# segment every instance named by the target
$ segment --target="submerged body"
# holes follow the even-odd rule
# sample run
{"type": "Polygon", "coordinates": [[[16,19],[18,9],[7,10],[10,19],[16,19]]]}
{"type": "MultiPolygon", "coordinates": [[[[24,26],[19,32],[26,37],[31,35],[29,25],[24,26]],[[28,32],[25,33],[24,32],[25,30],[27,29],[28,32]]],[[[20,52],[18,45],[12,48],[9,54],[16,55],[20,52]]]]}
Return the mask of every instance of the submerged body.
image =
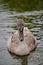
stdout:
{"type": "Polygon", "coordinates": [[[23,33],[24,37],[24,40],[22,41],[20,41],[19,36],[20,38],[19,33],[18,29],[13,35],[12,33],[12,35],[8,40],[8,50],[12,53],[19,55],[26,55],[30,53],[36,46],[36,42],[34,41],[36,41],[33,35],[27,27],[24,27],[23,33]]]}

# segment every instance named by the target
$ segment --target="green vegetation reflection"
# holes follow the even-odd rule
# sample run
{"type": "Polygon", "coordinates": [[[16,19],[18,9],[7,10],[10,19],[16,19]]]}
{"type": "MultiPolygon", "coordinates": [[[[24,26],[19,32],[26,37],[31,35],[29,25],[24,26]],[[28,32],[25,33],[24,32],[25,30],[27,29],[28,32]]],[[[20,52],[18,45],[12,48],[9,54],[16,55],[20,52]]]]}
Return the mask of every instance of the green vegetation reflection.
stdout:
{"type": "Polygon", "coordinates": [[[29,11],[36,10],[43,10],[43,0],[0,0],[0,2],[5,4],[4,7],[6,8],[7,7],[10,11],[14,11],[15,10],[19,12],[29,11]]]}

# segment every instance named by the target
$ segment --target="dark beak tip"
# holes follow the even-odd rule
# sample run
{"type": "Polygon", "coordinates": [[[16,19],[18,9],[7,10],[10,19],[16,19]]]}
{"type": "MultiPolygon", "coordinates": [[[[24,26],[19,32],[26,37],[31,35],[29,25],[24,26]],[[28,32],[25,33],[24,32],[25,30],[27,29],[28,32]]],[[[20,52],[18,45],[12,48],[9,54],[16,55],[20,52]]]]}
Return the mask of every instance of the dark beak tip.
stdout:
{"type": "Polygon", "coordinates": [[[22,42],[23,40],[24,39],[19,40],[22,42]]]}

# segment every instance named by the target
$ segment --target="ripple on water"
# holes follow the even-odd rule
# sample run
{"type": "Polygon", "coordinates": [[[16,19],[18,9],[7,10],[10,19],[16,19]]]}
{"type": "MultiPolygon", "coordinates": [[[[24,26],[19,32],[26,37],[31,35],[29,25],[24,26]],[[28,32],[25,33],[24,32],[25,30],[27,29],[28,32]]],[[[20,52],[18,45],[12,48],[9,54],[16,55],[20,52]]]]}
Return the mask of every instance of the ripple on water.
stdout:
{"type": "Polygon", "coordinates": [[[10,12],[1,12],[0,19],[0,65],[43,65],[43,11],[33,11],[31,12],[17,13],[16,12],[13,14],[8,13],[10,12]],[[25,23],[25,26],[29,28],[32,33],[33,33],[37,40],[36,41],[38,45],[37,46],[36,50],[31,53],[31,54],[27,56],[19,57],[14,55],[10,55],[7,50],[7,40],[12,33],[13,32],[17,31],[16,30],[16,22],[17,24],[16,20],[19,18],[20,18],[24,19],[25,23]],[[4,15],[4,16],[3,17],[3,15],[4,15]]]}

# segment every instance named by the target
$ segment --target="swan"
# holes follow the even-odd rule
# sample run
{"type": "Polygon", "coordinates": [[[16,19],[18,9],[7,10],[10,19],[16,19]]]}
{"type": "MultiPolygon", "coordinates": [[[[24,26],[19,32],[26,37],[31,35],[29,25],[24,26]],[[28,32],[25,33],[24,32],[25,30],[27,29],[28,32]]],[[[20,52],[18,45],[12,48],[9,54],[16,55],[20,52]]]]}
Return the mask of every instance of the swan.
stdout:
{"type": "Polygon", "coordinates": [[[29,32],[31,31],[26,27],[24,27],[24,20],[22,19],[18,19],[17,24],[17,26],[18,30],[9,37],[8,42],[8,46],[7,46],[9,51],[12,53],[13,53],[17,55],[25,55],[30,54],[30,53],[34,48],[35,50],[36,44],[36,40],[32,33],[33,32],[29,32]]]}

